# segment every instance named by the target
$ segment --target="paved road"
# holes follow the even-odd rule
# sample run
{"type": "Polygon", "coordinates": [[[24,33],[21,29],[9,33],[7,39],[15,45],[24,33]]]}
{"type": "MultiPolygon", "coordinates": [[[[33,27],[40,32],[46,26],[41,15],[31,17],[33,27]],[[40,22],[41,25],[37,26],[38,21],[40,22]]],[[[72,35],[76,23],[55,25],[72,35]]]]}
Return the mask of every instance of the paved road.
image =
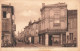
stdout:
{"type": "MultiPolygon", "coordinates": [[[[39,44],[26,44],[23,42],[17,42],[16,48],[17,47],[58,47],[56,46],[47,46],[39,44]]],[[[60,47],[62,46],[57,46],[60,47]]]]}
{"type": "Polygon", "coordinates": [[[23,42],[17,42],[16,48],[17,47],[34,47],[34,45],[32,44],[26,44],[23,42]]]}

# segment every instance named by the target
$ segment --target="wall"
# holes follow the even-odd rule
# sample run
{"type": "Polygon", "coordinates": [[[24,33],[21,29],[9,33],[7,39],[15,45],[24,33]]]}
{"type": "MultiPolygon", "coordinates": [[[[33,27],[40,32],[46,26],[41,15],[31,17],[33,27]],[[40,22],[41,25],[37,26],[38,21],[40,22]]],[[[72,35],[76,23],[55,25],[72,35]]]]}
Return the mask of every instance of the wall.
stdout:
{"type": "Polygon", "coordinates": [[[66,30],[67,28],[67,7],[64,3],[64,7],[63,5],[57,6],[58,5],[53,6],[49,6],[51,7],[47,6],[41,11],[41,17],[42,15],[41,19],[42,17],[41,24],[41,30],[49,29],[52,30],[60,29],[61,30],[66,30]]]}

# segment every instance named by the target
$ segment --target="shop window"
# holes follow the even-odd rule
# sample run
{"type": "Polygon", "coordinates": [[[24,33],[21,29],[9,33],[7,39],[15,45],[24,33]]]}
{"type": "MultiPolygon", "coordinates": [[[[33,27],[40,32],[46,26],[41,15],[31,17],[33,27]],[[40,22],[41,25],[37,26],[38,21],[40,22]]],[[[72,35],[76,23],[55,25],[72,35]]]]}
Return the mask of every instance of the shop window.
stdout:
{"type": "Polygon", "coordinates": [[[60,36],[58,35],[53,35],[53,43],[55,44],[59,44],[60,42],[60,36]]]}
{"type": "Polygon", "coordinates": [[[6,18],[6,11],[3,11],[3,18],[6,18]]]}

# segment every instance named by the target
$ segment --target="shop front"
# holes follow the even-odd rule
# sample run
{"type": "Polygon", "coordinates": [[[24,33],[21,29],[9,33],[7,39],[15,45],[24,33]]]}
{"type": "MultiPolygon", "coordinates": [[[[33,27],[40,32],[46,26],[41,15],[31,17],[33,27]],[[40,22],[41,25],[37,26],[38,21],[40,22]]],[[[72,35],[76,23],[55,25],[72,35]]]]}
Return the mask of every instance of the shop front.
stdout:
{"type": "Polygon", "coordinates": [[[39,37],[39,43],[43,45],[50,46],[61,46],[61,45],[66,43],[66,33],[64,32],[65,33],[61,32],[63,33],[59,32],[57,33],[50,33],[40,34],[39,37]]]}
{"type": "Polygon", "coordinates": [[[45,45],[45,34],[40,34],[39,37],[39,44],[45,45]]]}
{"type": "Polygon", "coordinates": [[[66,43],[66,33],[55,33],[57,34],[53,33],[55,34],[49,34],[49,38],[48,43],[50,46],[61,46],[62,44],[66,43]]]}

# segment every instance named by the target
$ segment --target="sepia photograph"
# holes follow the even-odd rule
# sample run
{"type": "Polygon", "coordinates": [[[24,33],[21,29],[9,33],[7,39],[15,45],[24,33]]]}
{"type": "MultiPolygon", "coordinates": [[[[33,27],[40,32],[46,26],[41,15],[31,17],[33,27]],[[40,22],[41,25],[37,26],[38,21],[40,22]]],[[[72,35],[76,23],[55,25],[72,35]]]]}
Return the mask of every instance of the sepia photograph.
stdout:
{"type": "MultiPolygon", "coordinates": [[[[0,3],[0,17],[1,21],[0,19],[1,32],[0,30],[1,35],[1,39],[0,44],[1,42],[1,48],[25,48],[23,49],[30,48],[35,48],[33,49],[38,48],[64,48],[62,49],[69,47],[67,48],[71,48],[73,49],[78,48],[79,44],[78,38],[79,40],[78,33],[78,27],[79,7],[79,3],[80,1],[78,0],[70,0],[72,1],[68,0],[33,0],[35,1],[31,0],[1,0],[0,3]]],[[[8,50],[3,50],[6,51],[8,50]]],[[[56,51],[55,49],[54,51],[56,51]]]]}

